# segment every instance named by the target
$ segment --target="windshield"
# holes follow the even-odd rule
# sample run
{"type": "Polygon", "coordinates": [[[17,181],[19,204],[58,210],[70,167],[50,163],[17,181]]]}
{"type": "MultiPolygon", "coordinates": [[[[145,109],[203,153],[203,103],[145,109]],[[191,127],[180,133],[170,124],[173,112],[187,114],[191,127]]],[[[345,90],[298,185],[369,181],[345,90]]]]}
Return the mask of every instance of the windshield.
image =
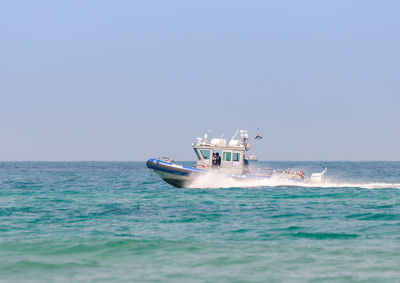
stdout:
{"type": "Polygon", "coordinates": [[[210,150],[200,150],[201,153],[204,159],[210,159],[210,150]]]}
{"type": "Polygon", "coordinates": [[[199,154],[197,149],[194,149],[195,152],[198,159],[199,161],[201,158],[199,154]]]}

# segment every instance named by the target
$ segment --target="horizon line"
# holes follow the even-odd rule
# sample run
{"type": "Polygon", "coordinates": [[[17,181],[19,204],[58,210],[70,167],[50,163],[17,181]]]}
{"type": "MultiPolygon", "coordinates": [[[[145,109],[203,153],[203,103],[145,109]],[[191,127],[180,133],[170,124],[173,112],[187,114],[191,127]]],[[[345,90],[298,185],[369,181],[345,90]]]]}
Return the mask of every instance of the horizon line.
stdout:
{"type": "MultiPolygon", "coordinates": [[[[148,160],[0,160],[0,162],[145,162],[148,160]]],[[[283,160],[258,160],[254,162],[400,162],[400,160],[285,160],[281,159],[283,160]]],[[[178,162],[196,162],[196,160],[175,160],[178,162]]]]}

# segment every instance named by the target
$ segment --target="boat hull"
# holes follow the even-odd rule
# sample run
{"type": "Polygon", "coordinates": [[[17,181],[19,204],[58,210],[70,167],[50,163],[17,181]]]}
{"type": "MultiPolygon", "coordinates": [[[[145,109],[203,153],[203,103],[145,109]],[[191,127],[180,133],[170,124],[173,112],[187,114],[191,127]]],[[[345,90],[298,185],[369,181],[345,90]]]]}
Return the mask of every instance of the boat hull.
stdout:
{"type": "MultiPolygon", "coordinates": [[[[164,181],[173,186],[179,188],[185,188],[190,187],[193,182],[197,179],[209,171],[190,167],[187,167],[173,163],[163,161],[163,160],[153,158],[148,160],[146,165],[150,169],[154,170],[160,177],[164,181]]],[[[264,175],[240,174],[230,174],[226,173],[219,173],[225,177],[229,177],[235,180],[245,181],[246,180],[263,180],[267,179],[276,178],[276,176],[264,175]]],[[[279,180],[286,180],[292,182],[303,182],[303,179],[293,178],[284,178],[280,177],[279,180]]]]}
{"type": "Polygon", "coordinates": [[[207,171],[175,164],[175,163],[166,162],[159,159],[152,158],[148,160],[146,166],[150,169],[154,170],[160,177],[162,179],[169,184],[175,187],[182,188],[189,187],[198,176],[207,172],[207,171]]]}
{"type": "Polygon", "coordinates": [[[183,188],[188,187],[192,184],[193,180],[193,177],[187,176],[177,175],[177,174],[159,171],[156,171],[156,172],[160,177],[163,180],[167,183],[175,187],[179,188],[183,188]]]}

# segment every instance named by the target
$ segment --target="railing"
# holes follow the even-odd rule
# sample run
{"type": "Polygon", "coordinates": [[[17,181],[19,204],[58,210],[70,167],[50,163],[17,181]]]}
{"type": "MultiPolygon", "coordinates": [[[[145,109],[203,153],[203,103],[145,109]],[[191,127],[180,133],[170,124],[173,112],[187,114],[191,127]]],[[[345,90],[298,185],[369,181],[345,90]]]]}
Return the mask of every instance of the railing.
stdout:
{"type": "Polygon", "coordinates": [[[258,168],[256,172],[254,173],[257,175],[264,175],[281,177],[294,178],[300,178],[302,177],[300,173],[289,168],[287,170],[283,170],[268,168],[258,168]]]}
{"type": "Polygon", "coordinates": [[[175,163],[175,162],[172,158],[168,157],[159,157],[158,159],[165,162],[170,163],[175,163]]]}

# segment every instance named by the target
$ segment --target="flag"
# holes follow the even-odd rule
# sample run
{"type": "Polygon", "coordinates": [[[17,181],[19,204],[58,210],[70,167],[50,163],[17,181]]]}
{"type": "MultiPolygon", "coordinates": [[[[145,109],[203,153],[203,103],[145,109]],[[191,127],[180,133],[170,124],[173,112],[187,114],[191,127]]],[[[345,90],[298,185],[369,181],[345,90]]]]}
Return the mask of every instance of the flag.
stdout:
{"type": "Polygon", "coordinates": [[[262,139],[262,136],[259,135],[259,128],[257,131],[256,137],[255,135],[254,140],[261,139],[262,139]]]}

